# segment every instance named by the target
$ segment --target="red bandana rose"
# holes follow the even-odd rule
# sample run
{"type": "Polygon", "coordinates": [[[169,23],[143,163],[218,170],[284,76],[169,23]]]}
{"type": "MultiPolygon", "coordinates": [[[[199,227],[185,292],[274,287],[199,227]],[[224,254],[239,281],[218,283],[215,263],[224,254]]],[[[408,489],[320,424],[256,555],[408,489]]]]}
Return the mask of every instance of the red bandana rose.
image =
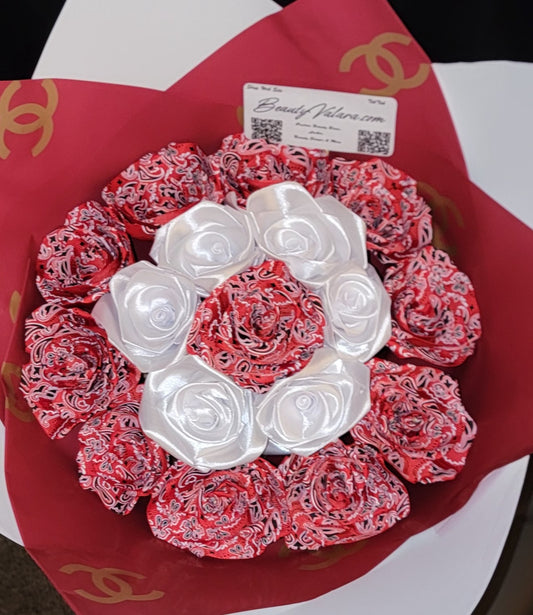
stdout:
{"type": "Polygon", "coordinates": [[[367,226],[367,245],[385,261],[397,258],[431,243],[432,237],[432,222],[430,208],[418,194],[415,180],[381,160],[373,159],[363,162],[332,159],[332,179],[334,183],[334,196],[362,218],[367,226]]]}
{"type": "Polygon", "coordinates": [[[32,313],[26,324],[26,349],[30,354],[30,362],[23,367],[21,389],[36,418],[50,438],[59,438],[64,436],[77,424],[115,404],[136,398],[140,373],[117,351],[108,345],[106,332],[98,326],[90,315],[77,308],[68,309],[52,304],[44,304],[32,313]]]}
{"type": "Polygon", "coordinates": [[[144,435],[140,427],[138,416],[138,401],[120,405],[108,411],[93,417],[83,425],[78,436],[80,447],[77,458],[80,474],[80,483],[83,488],[96,492],[106,508],[122,514],[129,514],[142,495],[149,495],[156,482],[168,468],[168,456],[162,448],[144,435]]]}
{"type": "Polygon", "coordinates": [[[146,154],[114,178],[103,190],[102,197],[105,202],[114,207],[126,226],[127,231],[134,237],[142,239],[152,239],[158,228],[204,198],[217,201],[221,198],[214,190],[213,180],[206,161],[206,156],[199,147],[191,143],[171,143],[154,154],[146,154]]]}
{"type": "Polygon", "coordinates": [[[287,528],[287,509],[282,485],[274,469],[265,459],[259,458],[253,462],[232,469],[212,471],[205,473],[178,462],[171,467],[155,488],[147,510],[148,521],[155,536],[181,548],[186,548],[199,557],[208,556],[223,559],[241,559],[254,557],[262,553],[268,545],[276,541],[287,528]]]}
{"type": "Polygon", "coordinates": [[[382,466],[369,447],[347,447],[339,441],[330,444],[308,457],[292,455],[286,459],[278,469],[284,479],[292,526],[285,540],[290,549],[317,549],[322,547],[365,539],[381,532],[409,514],[409,500],[407,492],[401,482],[382,466]]]}
{"type": "Polygon", "coordinates": [[[285,264],[280,261],[267,260],[260,265],[233,276],[217,287],[198,307],[188,339],[187,350],[199,356],[209,365],[229,376],[239,385],[261,393],[269,389],[274,382],[302,369],[310,361],[315,350],[323,345],[325,320],[320,298],[291,276],[285,264]]]}
{"type": "Polygon", "coordinates": [[[269,185],[285,181],[295,181],[301,184],[314,196],[327,193],[329,182],[329,160],[326,152],[319,150],[312,150],[286,145],[269,143],[262,139],[248,139],[242,134],[227,136],[222,142],[220,150],[208,157],[213,174],[217,179],[220,191],[225,194],[229,203],[245,207],[247,197],[254,191],[269,185]]]}
{"type": "Polygon", "coordinates": [[[41,244],[36,265],[37,273],[36,284],[45,300],[52,302],[57,301],[62,304],[92,303],[108,291],[110,278],[120,269],[134,262],[130,241],[123,224],[105,207],[94,201],[89,201],[74,208],[67,216],[64,225],[46,236],[41,244]]]}
{"type": "Polygon", "coordinates": [[[429,483],[453,479],[465,463],[467,454],[476,433],[476,425],[461,404],[457,382],[439,369],[409,365],[398,365],[384,360],[374,359],[369,362],[371,370],[371,410],[351,431],[354,438],[377,447],[388,461],[403,477],[412,482],[429,483]]]}
{"type": "Polygon", "coordinates": [[[403,358],[416,357],[438,366],[457,366],[473,353],[475,345],[481,334],[480,314],[472,285],[468,277],[453,264],[446,253],[428,245],[415,255],[401,261],[386,271],[384,285],[392,301],[392,334],[387,346],[398,356],[403,358]]]}

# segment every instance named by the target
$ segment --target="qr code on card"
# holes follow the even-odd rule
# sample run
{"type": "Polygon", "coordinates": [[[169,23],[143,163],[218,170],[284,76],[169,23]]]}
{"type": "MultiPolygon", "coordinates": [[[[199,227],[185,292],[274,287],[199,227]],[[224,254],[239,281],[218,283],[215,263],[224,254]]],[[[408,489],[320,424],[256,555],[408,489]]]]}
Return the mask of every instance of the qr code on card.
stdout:
{"type": "Polygon", "coordinates": [[[251,117],[252,139],[256,139],[261,138],[271,142],[277,143],[281,142],[282,136],[283,123],[282,120],[258,118],[256,117],[251,117]]]}
{"type": "Polygon", "coordinates": [[[390,149],[391,133],[389,132],[372,131],[364,130],[358,130],[358,152],[375,155],[381,155],[385,156],[391,154],[390,149]]]}

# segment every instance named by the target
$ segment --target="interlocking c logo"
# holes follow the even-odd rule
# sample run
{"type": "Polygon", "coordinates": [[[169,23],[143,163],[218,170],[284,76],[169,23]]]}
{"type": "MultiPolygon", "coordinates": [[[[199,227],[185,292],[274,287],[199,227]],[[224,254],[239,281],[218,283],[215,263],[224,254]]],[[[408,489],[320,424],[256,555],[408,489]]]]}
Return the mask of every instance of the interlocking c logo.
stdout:
{"type": "Polygon", "coordinates": [[[457,253],[457,246],[450,243],[447,238],[453,220],[455,227],[464,228],[464,221],[461,212],[455,203],[449,198],[440,194],[435,188],[424,182],[419,181],[417,184],[418,193],[425,199],[432,211],[433,217],[433,245],[437,248],[444,250],[453,256],[457,253]]]}
{"type": "Polygon", "coordinates": [[[146,594],[134,594],[131,584],[120,577],[130,577],[134,579],[145,579],[146,577],[140,574],[124,570],[113,568],[103,568],[99,569],[81,564],[69,564],[62,567],[59,571],[68,574],[76,572],[86,572],[90,574],[93,583],[96,589],[100,591],[103,595],[95,595],[84,590],[78,589],[74,590],[76,594],[91,601],[106,604],[115,604],[127,601],[150,601],[160,599],[164,594],[164,592],[156,590],[146,594]]]}
{"type": "Polygon", "coordinates": [[[33,420],[33,414],[27,408],[23,402],[19,388],[21,372],[21,367],[11,362],[3,362],[1,369],[1,376],[3,380],[6,394],[5,401],[5,408],[13,414],[17,418],[24,422],[29,422],[33,420]]]}
{"type": "Polygon", "coordinates": [[[21,87],[20,81],[12,81],[0,96],[0,158],[6,159],[11,152],[5,143],[5,131],[17,134],[27,134],[43,129],[38,142],[34,145],[31,151],[34,157],[40,154],[45,148],[49,142],[53,132],[53,115],[57,107],[58,99],[57,88],[52,80],[44,79],[41,84],[47,95],[47,105],[43,106],[37,103],[29,103],[21,104],[10,109],[9,105],[13,96],[21,87]],[[35,120],[25,123],[21,123],[16,120],[26,114],[35,116],[35,120]]]}
{"type": "Polygon", "coordinates": [[[12,294],[10,299],[9,308],[9,314],[12,322],[15,324],[17,319],[20,307],[21,301],[21,295],[19,291],[15,290],[12,294]]]}
{"type": "MultiPolygon", "coordinates": [[[[349,545],[334,545],[324,550],[312,551],[308,552],[309,558],[313,559],[313,563],[306,563],[299,565],[299,570],[312,571],[319,570],[331,567],[344,558],[354,554],[363,549],[366,544],[366,540],[361,540],[349,545]]],[[[278,554],[280,558],[284,558],[288,557],[295,552],[282,545],[278,554]]]]}
{"type": "Polygon", "coordinates": [[[339,72],[349,72],[354,61],[364,55],[368,70],[386,86],[380,89],[361,88],[360,94],[392,96],[402,89],[409,89],[421,85],[427,78],[430,72],[430,65],[426,63],[420,65],[415,75],[406,78],[402,64],[395,54],[383,46],[392,43],[397,43],[408,46],[412,39],[406,35],[399,33],[384,33],[377,36],[369,43],[358,46],[345,53],[340,62],[339,67],[339,72]],[[379,66],[378,58],[382,58],[390,67],[391,73],[386,72],[379,66]]]}

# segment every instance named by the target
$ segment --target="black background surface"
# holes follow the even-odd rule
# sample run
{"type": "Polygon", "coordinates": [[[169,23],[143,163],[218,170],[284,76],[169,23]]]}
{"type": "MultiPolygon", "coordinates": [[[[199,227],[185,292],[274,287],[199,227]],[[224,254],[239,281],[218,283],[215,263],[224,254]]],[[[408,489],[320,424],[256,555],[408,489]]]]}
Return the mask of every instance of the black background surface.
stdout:
{"type": "MultiPolygon", "coordinates": [[[[494,60],[507,60],[533,62],[533,0],[387,0],[433,62],[448,62],[494,60]]],[[[533,531],[533,468],[531,464],[507,543],[491,583],[475,611],[475,615],[530,615],[533,611],[533,586],[531,582],[533,531]]],[[[46,41],[65,0],[2,0],[0,7],[0,80],[26,79],[31,77],[46,41]]],[[[0,536],[0,569],[1,573],[0,594],[0,615],[13,615],[17,613],[40,615],[57,615],[71,612],[21,548],[0,536]]],[[[276,0],[279,5],[286,6],[295,0],[276,0]]]]}
{"type": "MultiPolygon", "coordinates": [[[[450,0],[446,2],[438,0],[388,0],[391,5],[433,62],[446,62],[492,60],[509,60],[533,62],[533,2],[529,0],[450,0]]],[[[0,16],[1,31],[0,42],[0,78],[5,80],[30,78],[49,34],[65,0],[3,0],[0,16]]],[[[276,0],[283,7],[295,0],[276,0]]]]}

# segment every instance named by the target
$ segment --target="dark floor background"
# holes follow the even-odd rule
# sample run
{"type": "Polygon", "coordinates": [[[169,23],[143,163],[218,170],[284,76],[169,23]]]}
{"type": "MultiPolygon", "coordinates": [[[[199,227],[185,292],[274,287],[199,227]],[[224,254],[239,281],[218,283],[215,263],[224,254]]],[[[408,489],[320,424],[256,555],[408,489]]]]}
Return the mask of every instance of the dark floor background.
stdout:
{"type": "MultiPolygon", "coordinates": [[[[533,0],[528,0],[388,0],[433,62],[446,62],[492,60],[508,60],[533,62],[533,0]]],[[[533,468],[531,464],[511,531],[493,579],[473,615],[533,615],[533,468]]],[[[0,79],[6,80],[30,78],[51,29],[63,5],[65,0],[4,0],[1,5],[0,68],[0,79]]],[[[0,615],[67,615],[72,613],[23,548],[0,536],[0,615]]],[[[278,0],[278,4],[285,6],[294,0],[278,0]]]]}

